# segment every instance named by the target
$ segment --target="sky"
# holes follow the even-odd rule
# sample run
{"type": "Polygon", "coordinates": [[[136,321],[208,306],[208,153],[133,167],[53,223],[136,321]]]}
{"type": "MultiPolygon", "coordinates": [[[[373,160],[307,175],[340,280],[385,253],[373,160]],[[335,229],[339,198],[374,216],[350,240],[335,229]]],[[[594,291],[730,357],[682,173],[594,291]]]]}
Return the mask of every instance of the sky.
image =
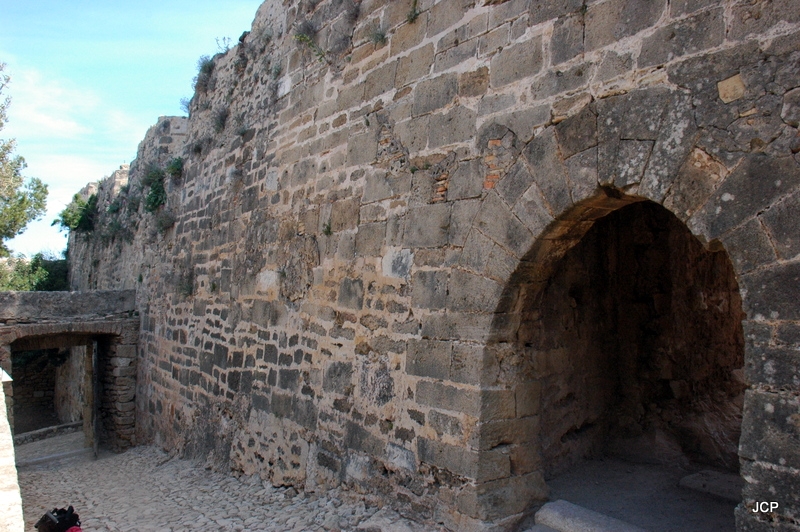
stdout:
{"type": "Polygon", "coordinates": [[[88,182],[98,181],[134,159],[139,141],[161,115],[184,115],[179,101],[192,96],[192,82],[200,56],[215,54],[226,37],[235,44],[242,33],[249,30],[261,0],[141,0],[121,2],[114,0],[0,0],[0,63],[6,63],[5,74],[11,75],[11,82],[1,97],[10,96],[9,121],[0,133],[2,139],[16,138],[16,153],[26,159],[24,177],[40,177],[49,187],[47,212],[41,220],[31,223],[23,234],[7,243],[13,251],[30,257],[39,251],[60,254],[66,247],[66,234],[50,224],[76,193],[88,182]]]}

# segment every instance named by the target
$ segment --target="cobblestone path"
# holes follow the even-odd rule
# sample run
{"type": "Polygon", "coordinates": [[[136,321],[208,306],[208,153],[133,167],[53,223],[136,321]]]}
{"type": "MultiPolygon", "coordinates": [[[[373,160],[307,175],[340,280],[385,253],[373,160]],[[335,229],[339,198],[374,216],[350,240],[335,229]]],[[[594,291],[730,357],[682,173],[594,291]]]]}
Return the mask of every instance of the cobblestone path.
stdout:
{"type": "Polygon", "coordinates": [[[20,467],[19,474],[27,531],[34,531],[33,524],[48,509],[73,505],[81,516],[83,529],[88,532],[102,531],[171,532],[198,530],[229,531],[303,531],[396,530],[419,531],[424,529],[389,512],[366,507],[363,502],[352,503],[339,489],[331,490],[319,497],[313,494],[296,493],[294,489],[275,488],[257,478],[238,478],[207,470],[193,462],[174,458],[153,447],[141,446],[121,454],[103,453],[97,461],[90,457],[74,457],[57,463],[20,467]]]}

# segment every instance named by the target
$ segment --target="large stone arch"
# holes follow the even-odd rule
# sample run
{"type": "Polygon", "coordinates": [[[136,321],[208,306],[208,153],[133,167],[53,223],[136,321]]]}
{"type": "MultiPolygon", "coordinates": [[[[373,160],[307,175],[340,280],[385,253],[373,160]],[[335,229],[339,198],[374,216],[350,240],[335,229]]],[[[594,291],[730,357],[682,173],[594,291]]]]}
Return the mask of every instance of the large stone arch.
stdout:
{"type": "Polygon", "coordinates": [[[598,220],[629,204],[648,201],[661,206],[679,219],[708,250],[725,251],[731,259],[746,315],[745,377],[748,385],[739,451],[742,473],[748,481],[736,516],[740,523],[749,518],[746,507],[767,494],[768,486],[783,480],[767,469],[800,445],[797,438],[774,437],[798,410],[797,400],[785,390],[795,389],[796,362],[770,340],[775,331],[791,329],[798,318],[794,300],[800,269],[792,260],[799,248],[789,213],[797,211],[800,168],[790,152],[728,153],[696,129],[689,94],[664,88],[647,88],[593,102],[571,118],[543,130],[523,148],[518,159],[483,198],[450,281],[450,323],[458,323],[451,340],[481,344],[484,351],[473,380],[479,388],[478,421],[469,447],[477,454],[477,471],[504,471],[480,478],[463,495],[459,509],[475,519],[497,521],[526,511],[537,500],[546,499],[547,489],[540,470],[533,466],[515,473],[514,459],[523,464],[538,460],[536,456],[498,457],[498,444],[518,442],[535,437],[539,427],[528,418],[538,414],[524,409],[528,391],[514,389],[512,373],[522,360],[513,349],[514,337],[520,325],[522,292],[537,283],[546,283],[559,261],[575,246],[598,220]],[[481,334],[474,331],[486,323],[488,330],[481,334]]]}

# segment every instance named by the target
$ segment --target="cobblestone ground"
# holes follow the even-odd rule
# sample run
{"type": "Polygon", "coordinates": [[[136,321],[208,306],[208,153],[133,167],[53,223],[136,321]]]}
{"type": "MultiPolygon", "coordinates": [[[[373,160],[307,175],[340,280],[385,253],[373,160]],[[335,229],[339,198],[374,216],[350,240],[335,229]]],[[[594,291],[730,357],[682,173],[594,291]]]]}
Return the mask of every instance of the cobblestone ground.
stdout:
{"type": "Polygon", "coordinates": [[[121,454],[103,453],[98,460],[83,456],[41,465],[20,467],[19,475],[27,531],[34,531],[33,524],[48,509],[73,505],[80,515],[84,531],[143,532],[173,532],[195,530],[234,531],[343,531],[355,530],[416,532],[427,530],[391,512],[365,506],[364,501],[353,503],[347,493],[335,488],[320,496],[283,488],[275,488],[257,478],[238,478],[207,470],[193,462],[174,458],[153,447],[141,446],[121,454]]]}

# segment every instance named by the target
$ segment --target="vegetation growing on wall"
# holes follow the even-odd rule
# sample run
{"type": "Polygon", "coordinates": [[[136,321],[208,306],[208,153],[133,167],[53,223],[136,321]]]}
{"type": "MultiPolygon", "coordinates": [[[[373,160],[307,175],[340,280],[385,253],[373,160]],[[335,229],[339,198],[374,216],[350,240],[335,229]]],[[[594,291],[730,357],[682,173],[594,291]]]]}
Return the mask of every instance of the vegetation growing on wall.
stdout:
{"type": "Polygon", "coordinates": [[[51,225],[60,225],[62,230],[81,232],[90,232],[94,230],[95,226],[95,221],[98,215],[97,200],[97,196],[93,193],[88,199],[84,199],[80,194],[75,194],[71,202],[59,214],[57,218],[53,221],[51,225]]]}

